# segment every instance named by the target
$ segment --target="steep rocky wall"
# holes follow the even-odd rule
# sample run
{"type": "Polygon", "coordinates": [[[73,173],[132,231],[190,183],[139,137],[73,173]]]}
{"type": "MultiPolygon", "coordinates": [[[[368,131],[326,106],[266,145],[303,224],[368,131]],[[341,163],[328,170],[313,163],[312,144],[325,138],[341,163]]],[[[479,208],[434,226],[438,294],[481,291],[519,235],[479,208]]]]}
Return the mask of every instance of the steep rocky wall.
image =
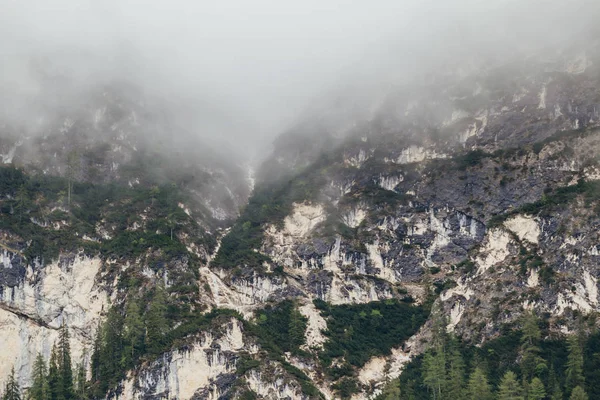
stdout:
{"type": "Polygon", "coordinates": [[[240,322],[234,319],[228,322],[224,328],[224,334],[215,336],[212,332],[205,333],[193,344],[185,348],[164,354],[155,362],[142,368],[135,372],[135,376],[124,382],[122,392],[116,398],[127,400],[140,399],[177,399],[186,400],[200,398],[217,399],[230,388],[226,386],[222,387],[220,378],[233,374],[236,369],[237,351],[248,349],[248,345],[244,343],[240,322]],[[203,391],[204,395],[198,397],[203,391]]]}
{"type": "Polygon", "coordinates": [[[0,325],[2,329],[2,354],[0,354],[0,386],[14,367],[22,387],[28,387],[30,383],[31,371],[36,355],[40,352],[48,361],[53,346],[57,341],[60,327],[64,323],[69,327],[71,336],[72,359],[74,363],[79,363],[84,355],[90,356],[94,337],[100,316],[107,306],[108,302],[107,293],[96,284],[96,278],[102,263],[101,259],[75,255],[63,256],[57,261],[42,267],[36,263],[32,266],[23,264],[23,259],[17,254],[4,250],[2,255],[3,261],[0,274],[6,276],[18,270],[17,275],[10,275],[11,279],[4,279],[0,284],[0,325]]]}

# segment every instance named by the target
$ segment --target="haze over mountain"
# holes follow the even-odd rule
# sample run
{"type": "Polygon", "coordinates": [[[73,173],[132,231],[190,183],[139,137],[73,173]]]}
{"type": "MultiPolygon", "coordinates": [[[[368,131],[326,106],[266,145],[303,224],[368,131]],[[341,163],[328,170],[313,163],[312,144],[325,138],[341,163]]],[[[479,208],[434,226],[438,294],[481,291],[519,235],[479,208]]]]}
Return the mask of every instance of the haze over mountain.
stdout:
{"type": "Polygon", "coordinates": [[[336,0],[292,2],[265,0],[256,2],[236,1],[96,1],[73,2],[68,0],[24,2],[1,0],[0,33],[4,39],[0,46],[3,68],[1,80],[3,113],[20,125],[30,126],[41,117],[32,110],[31,103],[57,106],[80,101],[78,96],[87,89],[110,81],[123,81],[136,85],[144,93],[158,99],[190,133],[245,149],[260,148],[259,157],[265,157],[270,142],[277,134],[297,121],[311,106],[321,109],[333,98],[363,99],[366,108],[388,86],[410,82],[417,76],[477,68],[483,63],[500,64],[517,55],[528,55],[550,46],[579,41],[597,15],[597,6],[591,1],[560,2],[503,0],[484,2],[470,0],[345,2],[336,0]],[[43,90],[43,79],[56,79],[60,76],[64,78],[58,99],[43,90]]]}
{"type": "Polygon", "coordinates": [[[61,400],[258,399],[448,400],[581,399],[600,397],[600,215],[600,9],[597,1],[479,0],[280,1],[0,0],[0,389],[3,399],[61,400]]]}

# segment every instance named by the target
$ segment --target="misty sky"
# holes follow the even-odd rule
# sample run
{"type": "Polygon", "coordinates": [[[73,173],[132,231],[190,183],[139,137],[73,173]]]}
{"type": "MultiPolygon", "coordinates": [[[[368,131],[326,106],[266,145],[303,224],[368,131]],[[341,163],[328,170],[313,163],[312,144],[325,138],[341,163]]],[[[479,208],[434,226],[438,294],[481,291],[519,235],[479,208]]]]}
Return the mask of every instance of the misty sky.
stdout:
{"type": "Polygon", "coordinates": [[[534,42],[561,35],[561,29],[573,28],[599,7],[593,1],[511,0],[235,0],[0,0],[0,55],[4,67],[0,83],[4,89],[0,101],[10,94],[13,102],[21,96],[35,95],[35,85],[19,63],[11,63],[15,58],[46,57],[60,66],[63,59],[74,78],[91,85],[100,76],[131,80],[177,104],[187,103],[188,112],[206,120],[206,129],[236,139],[247,138],[269,140],[287,126],[309,105],[336,86],[364,81],[387,82],[450,53],[468,55],[487,45],[510,48],[526,42],[525,37],[534,42]]]}

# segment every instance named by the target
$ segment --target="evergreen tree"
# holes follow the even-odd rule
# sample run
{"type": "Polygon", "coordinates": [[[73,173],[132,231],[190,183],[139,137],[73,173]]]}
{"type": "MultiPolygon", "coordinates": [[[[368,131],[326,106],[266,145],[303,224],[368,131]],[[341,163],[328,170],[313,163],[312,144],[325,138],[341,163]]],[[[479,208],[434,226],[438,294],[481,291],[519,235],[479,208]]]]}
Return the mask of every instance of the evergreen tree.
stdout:
{"type": "Polygon", "coordinates": [[[131,299],[128,304],[124,322],[124,368],[132,368],[140,355],[144,353],[144,341],[145,329],[138,301],[131,299]]]}
{"type": "Polygon", "coordinates": [[[59,400],[63,398],[61,390],[59,366],[59,357],[58,350],[55,344],[52,349],[51,357],[48,369],[48,388],[49,400],[59,400]]]}
{"type": "Polygon", "coordinates": [[[300,346],[304,343],[305,339],[304,332],[305,334],[305,321],[303,315],[299,311],[295,305],[293,305],[290,311],[290,317],[288,333],[289,331],[290,351],[298,350],[300,346]]]}
{"type": "Polygon", "coordinates": [[[400,383],[399,379],[395,379],[388,383],[385,387],[382,394],[376,398],[379,400],[396,400],[401,399],[401,393],[400,383]]]}
{"type": "Polygon", "coordinates": [[[575,334],[568,337],[567,342],[568,351],[569,351],[566,367],[566,385],[567,389],[572,389],[578,386],[582,386],[584,382],[583,367],[584,363],[582,346],[580,340],[580,335],[575,334]]]}
{"type": "Polygon", "coordinates": [[[465,367],[463,358],[456,338],[452,337],[449,342],[448,347],[448,364],[447,379],[444,398],[451,399],[464,399],[465,373],[465,367]]]}
{"type": "Polygon", "coordinates": [[[106,321],[104,325],[99,363],[99,381],[101,393],[106,393],[109,387],[116,385],[123,377],[124,370],[122,365],[123,349],[123,319],[120,313],[114,307],[109,310],[106,321]]]}
{"type": "Polygon", "coordinates": [[[15,377],[15,372],[13,367],[9,376],[2,399],[5,400],[21,400],[20,387],[15,377]]]}
{"type": "Polygon", "coordinates": [[[563,400],[564,398],[562,390],[561,391],[560,387],[554,389],[550,398],[552,400],[563,400]]]}
{"type": "Polygon", "coordinates": [[[168,329],[166,317],[167,303],[165,289],[160,285],[156,287],[154,295],[146,315],[146,340],[145,342],[146,348],[150,354],[158,355],[163,350],[164,344],[164,337],[168,329]]]}
{"type": "Polygon", "coordinates": [[[523,400],[522,389],[518,381],[515,373],[511,371],[506,372],[501,381],[499,387],[498,400],[523,400]]]}
{"type": "Polygon", "coordinates": [[[32,385],[30,389],[29,388],[29,393],[31,400],[47,400],[49,395],[48,391],[49,391],[48,385],[47,374],[48,374],[45,361],[42,355],[38,354],[35,361],[33,366],[32,379],[32,385]]]}
{"type": "Polygon", "coordinates": [[[551,400],[563,400],[563,393],[559,382],[554,369],[553,362],[550,371],[548,385],[549,385],[551,396],[550,395],[551,400]]]}
{"type": "Polygon", "coordinates": [[[99,322],[97,329],[96,336],[93,345],[92,355],[90,364],[91,370],[91,375],[92,385],[96,385],[100,378],[100,359],[102,348],[102,328],[99,322]]]}
{"type": "Polygon", "coordinates": [[[67,326],[63,323],[60,331],[59,342],[59,361],[60,391],[64,400],[69,400],[74,398],[73,379],[73,375],[70,346],[70,335],[67,326]]]}
{"type": "Polygon", "coordinates": [[[580,386],[576,386],[573,390],[570,397],[570,400],[588,400],[589,398],[584,389],[580,386]]]}
{"type": "Polygon", "coordinates": [[[533,312],[527,312],[523,317],[523,323],[521,343],[521,352],[522,356],[521,361],[521,368],[523,376],[523,382],[528,383],[535,376],[539,376],[542,371],[546,369],[546,363],[540,356],[541,351],[539,344],[541,337],[541,333],[538,324],[538,320],[533,312]]]}
{"type": "Polygon", "coordinates": [[[469,400],[491,400],[493,397],[490,385],[489,384],[486,375],[482,369],[478,367],[476,367],[473,372],[470,376],[467,388],[467,393],[466,398],[469,400]]]}
{"type": "Polygon", "coordinates": [[[409,379],[404,386],[401,391],[402,396],[402,400],[416,400],[415,387],[416,385],[415,380],[409,379]]]}
{"type": "Polygon", "coordinates": [[[77,369],[75,384],[75,398],[78,400],[88,400],[87,391],[86,372],[84,364],[85,352],[82,361],[78,364],[77,369]]]}
{"type": "Polygon", "coordinates": [[[446,363],[444,350],[434,351],[430,349],[426,353],[423,360],[423,381],[425,385],[431,393],[434,400],[439,400],[443,398],[444,389],[446,382],[446,372],[445,367],[446,363]]]}
{"type": "Polygon", "coordinates": [[[433,317],[432,336],[431,342],[432,346],[425,354],[423,361],[423,381],[425,385],[431,393],[434,400],[438,400],[442,399],[445,392],[445,387],[447,383],[446,358],[446,348],[448,340],[446,329],[447,324],[443,314],[439,309],[432,312],[433,317]]]}
{"type": "Polygon", "coordinates": [[[545,388],[543,382],[539,378],[535,377],[528,386],[527,400],[542,400],[546,397],[546,393],[545,388]]]}

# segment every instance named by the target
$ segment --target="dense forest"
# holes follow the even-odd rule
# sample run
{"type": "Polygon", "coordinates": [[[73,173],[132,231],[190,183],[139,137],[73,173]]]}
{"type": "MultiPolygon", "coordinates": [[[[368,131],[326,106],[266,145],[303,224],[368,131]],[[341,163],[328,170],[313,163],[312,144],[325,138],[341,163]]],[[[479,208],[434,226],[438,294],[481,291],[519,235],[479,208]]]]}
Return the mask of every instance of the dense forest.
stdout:
{"type": "Polygon", "coordinates": [[[426,352],[409,363],[400,378],[390,382],[377,400],[401,399],[406,400],[456,400],[460,399],[479,400],[583,400],[600,398],[600,387],[598,376],[600,369],[600,333],[595,330],[595,316],[580,317],[578,330],[565,337],[555,337],[548,332],[546,322],[529,311],[521,319],[518,327],[506,327],[499,338],[490,341],[479,347],[464,344],[452,334],[447,332],[444,318],[433,313],[433,334],[426,352]]]}

